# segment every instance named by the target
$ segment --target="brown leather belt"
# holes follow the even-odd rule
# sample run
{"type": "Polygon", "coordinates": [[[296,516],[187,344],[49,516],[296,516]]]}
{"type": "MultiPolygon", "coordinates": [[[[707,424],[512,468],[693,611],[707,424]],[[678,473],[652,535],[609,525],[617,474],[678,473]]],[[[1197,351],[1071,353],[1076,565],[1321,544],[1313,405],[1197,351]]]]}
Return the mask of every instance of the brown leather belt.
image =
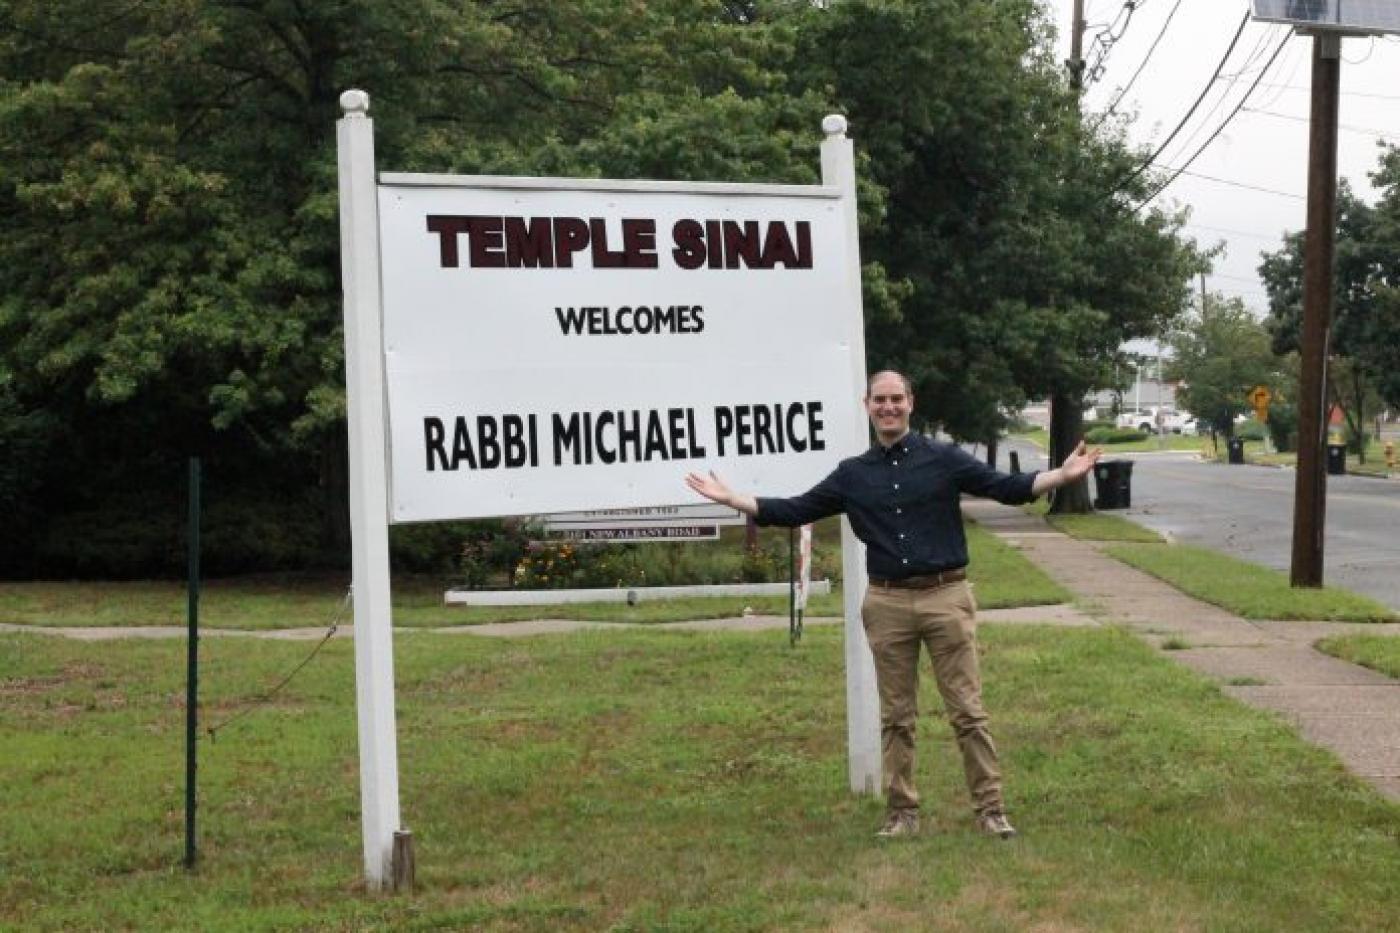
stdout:
{"type": "Polygon", "coordinates": [[[883,588],[894,589],[931,589],[966,580],[966,570],[961,568],[942,571],[937,573],[889,579],[872,577],[869,580],[870,585],[883,588]]]}

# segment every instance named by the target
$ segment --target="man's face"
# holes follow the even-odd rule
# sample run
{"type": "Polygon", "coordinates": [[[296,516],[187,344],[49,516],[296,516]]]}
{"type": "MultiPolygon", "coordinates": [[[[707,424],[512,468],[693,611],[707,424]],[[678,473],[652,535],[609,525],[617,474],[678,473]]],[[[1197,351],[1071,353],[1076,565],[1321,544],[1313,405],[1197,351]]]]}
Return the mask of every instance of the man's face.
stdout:
{"type": "Polygon", "coordinates": [[[868,415],[878,437],[886,444],[897,440],[909,431],[913,399],[898,376],[886,374],[876,378],[872,383],[865,401],[868,415]]]}

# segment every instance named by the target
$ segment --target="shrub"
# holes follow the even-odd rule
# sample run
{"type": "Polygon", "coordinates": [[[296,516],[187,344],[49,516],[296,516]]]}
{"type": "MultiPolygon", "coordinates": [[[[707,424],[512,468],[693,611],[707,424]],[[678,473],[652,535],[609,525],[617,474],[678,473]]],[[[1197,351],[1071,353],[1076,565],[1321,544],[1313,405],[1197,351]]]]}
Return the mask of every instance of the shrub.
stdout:
{"type": "Polygon", "coordinates": [[[506,579],[513,569],[529,540],[526,526],[517,521],[493,519],[488,520],[441,522],[392,526],[390,530],[390,557],[392,569],[396,571],[434,574],[461,571],[469,587],[480,587],[493,578],[506,579]]]}
{"type": "Polygon", "coordinates": [[[1234,436],[1247,441],[1263,441],[1268,433],[1266,427],[1256,420],[1250,419],[1235,426],[1234,436]]]}
{"type": "MultiPolygon", "coordinates": [[[[633,544],[578,544],[567,541],[534,542],[525,549],[510,575],[513,587],[527,589],[660,586],[782,582],[788,580],[789,556],[787,541],[775,535],[752,552],[737,542],[680,542],[633,544]]],[[[839,547],[814,546],[812,578],[839,581],[841,561],[839,547]]]]}
{"type": "MultiPolygon", "coordinates": [[[[37,546],[38,563],[45,574],[89,578],[180,577],[186,572],[188,516],[184,489],[169,489],[165,493],[145,492],[116,494],[98,507],[61,514],[49,521],[37,546]]],[[[232,498],[226,497],[206,502],[201,517],[201,572],[213,576],[250,572],[302,569],[324,565],[327,557],[320,550],[321,513],[308,502],[286,502],[250,496],[232,498]]]]}
{"type": "Polygon", "coordinates": [[[1267,424],[1268,431],[1276,450],[1280,452],[1288,452],[1296,449],[1298,418],[1297,409],[1293,404],[1275,401],[1269,408],[1267,424]]]}
{"type": "Polygon", "coordinates": [[[1085,433],[1086,442],[1092,444],[1115,444],[1146,440],[1151,436],[1147,433],[1136,429],[1128,429],[1112,427],[1097,427],[1085,433]]]}
{"type": "Polygon", "coordinates": [[[484,520],[457,524],[459,532],[456,542],[458,546],[457,565],[466,586],[473,589],[484,588],[494,583],[508,585],[516,568],[526,553],[535,529],[527,523],[516,520],[484,520]]]}

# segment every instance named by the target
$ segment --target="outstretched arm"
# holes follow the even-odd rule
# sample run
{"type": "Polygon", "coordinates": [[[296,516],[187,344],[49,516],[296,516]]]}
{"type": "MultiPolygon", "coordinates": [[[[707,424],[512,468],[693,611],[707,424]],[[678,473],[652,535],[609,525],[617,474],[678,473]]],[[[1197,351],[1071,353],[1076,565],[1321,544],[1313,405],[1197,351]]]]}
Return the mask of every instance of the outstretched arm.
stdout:
{"type": "Polygon", "coordinates": [[[714,471],[709,471],[708,474],[690,473],[684,479],[691,489],[704,497],[721,504],[734,508],[747,515],[757,516],[758,506],[754,496],[735,493],[722,481],[714,471]]]}
{"type": "Polygon", "coordinates": [[[1087,450],[1085,444],[1082,440],[1057,469],[1041,472],[1036,475],[1032,487],[1033,494],[1037,496],[1075,481],[1086,475],[1102,455],[1102,448],[1087,450]]]}

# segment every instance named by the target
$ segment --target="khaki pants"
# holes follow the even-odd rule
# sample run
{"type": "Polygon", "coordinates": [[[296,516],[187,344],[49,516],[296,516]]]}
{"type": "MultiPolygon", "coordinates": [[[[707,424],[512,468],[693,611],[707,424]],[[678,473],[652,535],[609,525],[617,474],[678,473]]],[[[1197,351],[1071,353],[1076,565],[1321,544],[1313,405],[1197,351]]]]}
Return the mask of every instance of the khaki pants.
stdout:
{"type": "Polygon", "coordinates": [[[919,657],[921,646],[928,648],[938,689],[961,751],[965,775],[975,812],[1002,811],[1001,773],[982,700],[975,632],[975,605],[969,585],[964,581],[929,589],[890,589],[872,585],[867,591],[862,609],[863,623],[874,659],[881,710],[882,760],[889,810],[918,808],[919,798],[914,782],[919,657]]]}

